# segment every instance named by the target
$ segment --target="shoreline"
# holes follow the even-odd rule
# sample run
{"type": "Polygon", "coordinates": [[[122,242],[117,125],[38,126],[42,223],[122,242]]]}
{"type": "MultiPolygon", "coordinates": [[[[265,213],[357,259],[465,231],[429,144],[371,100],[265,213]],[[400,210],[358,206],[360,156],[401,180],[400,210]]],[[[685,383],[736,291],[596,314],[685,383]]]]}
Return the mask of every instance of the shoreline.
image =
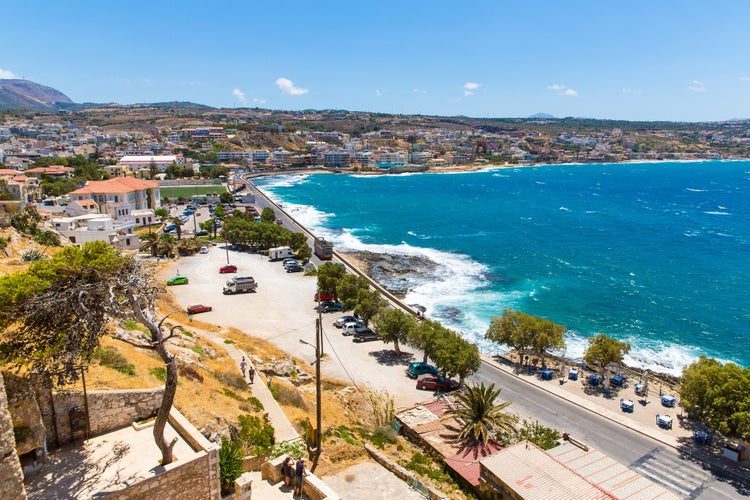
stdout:
{"type": "MultiPolygon", "coordinates": [[[[338,250],[352,266],[376,283],[401,299],[414,289],[415,283],[409,277],[397,272],[384,279],[377,269],[373,272],[373,261],[380,262],[387,259],[403,259],[404,255],[398,252],[390,253],[387,248],[377,249],[373,254],[377,256],[387,257],[384,259],[375,259],[367,256],[369,250],[338,250]]],[[[649,344],[633,342],[633,352],[629,357],[631,370],[640,371],[647,369],[652,373],[660,373],[667,377],[680,377],[683,368],[696,360],[697,356],[683,358],[679,356],[682,363],[676,364],[667,360],[657,357],[650,362],[650,355],[649,344]]],[[[473,172],[531,166],[536,165],[514,165],[500,166],[494,165],[481,167],[471,166],[463,166],[468,168],[455,168],[448,171],[441,169],[434,173],[473,172]]],[[[652,163],[662,163],[666,161],[671,164],[680,163],[685,163],[729,161],[733,163],[743,163],[750,160],[661,160],[652,163]]],[[[586,341],[586,334],[576,333],[573,343],[572,353],[580,357],[581,345],[581,340],[586,341]]],[[[723,362],[730,362],[741,365],[724,357],[714,355],[715,358],[723,362]]],[[[682,350],[695,352],[695,348],[686,344],[682,350]]],[[[471,336],[475,338],[483,332],[471,330],[471,336]]],[[[562,166],[571,164],[547,164],[551,166],[558,165],[562,166]]],[[[417,265],[412,268],[418,270],[421,266],[417,265]]],[[[417,299],[410,302],[423,302],[417,299]]],[[[261,192],[257,185],[256,191],[261,192]]],[[[580,162],[578,165],[587,165],[580,162]]],[[[640,161],[634,163],[646,163],[640,161]]]]}

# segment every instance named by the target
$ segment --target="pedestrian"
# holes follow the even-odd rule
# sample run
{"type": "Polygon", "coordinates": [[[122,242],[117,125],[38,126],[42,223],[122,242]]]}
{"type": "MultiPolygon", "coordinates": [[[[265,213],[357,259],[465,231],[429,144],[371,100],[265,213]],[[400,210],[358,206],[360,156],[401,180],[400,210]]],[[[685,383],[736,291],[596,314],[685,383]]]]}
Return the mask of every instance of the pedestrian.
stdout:
{"type": "Polygon", "coordinates": [[[250,384],[253,384],[254,382],[255,371],[253,367],[250,367],[248,372],[250,380],[250,384]]]}
{"type": "Polygon", "coordinates": [[[303,457],[297,461],[295,468],[295,486],[293,496],[302,496],[303,478],[309,475],[305,467],[305,458],[303,457]]]}
{"type": "Polygon", "coordinates": [[[295,474],[294,466],[294,462],[291,457],[287,456],[287,457],[282,465],[282,471],[284,482],[286,487],[292,487],[294,480],[294,472],[295,474]]]}
{"type": "Polygon", "coordinates": [[[242,373],[243,379],[245,378],[247,367],[247,362],[244,356],[242,356],[242,359],[240,364],[240,368],[242,373]]]}

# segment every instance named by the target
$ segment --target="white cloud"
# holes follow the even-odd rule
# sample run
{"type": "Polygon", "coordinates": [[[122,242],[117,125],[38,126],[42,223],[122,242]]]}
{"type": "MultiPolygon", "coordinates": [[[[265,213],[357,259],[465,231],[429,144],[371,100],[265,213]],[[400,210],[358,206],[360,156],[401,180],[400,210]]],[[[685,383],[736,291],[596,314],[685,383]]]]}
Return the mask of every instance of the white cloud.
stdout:
{"type": "Polygon", "coordinates": [[[750,81],[750,76],[742,76],[738,79],[740,79],[740,81],[750,81]]]}
{"type": "Polygon", "coordinates": [[[291,95],[303,95],[309,92],[310,90],[298,87],[295,87],[292,81],[286,78],[281,77],[276,80],[275,83],[284,94],[291,95]]]}
{"type": "Polygon", "coordinates": [[[266,103],[266,99],[260,98],[253,98],[253,102],[256,103],[260,104],[264,104],[266,103]]]}
{"type": "Polygon", "coordinates": [[[232,95],[239,100],[242,105],[243,103],[243,105],[247,103],[247,98],[245,93],[241,90],[238,88],[236,88],[232,90],[232,95]]]}
{"type": "Polygon", "coordinates": [[[382,96],[383,95],[380,89],[375,89],[375,96],[378,97],[382,96]]]}
{"type": "Polygon", "coordinates": [[[555,92],[559,95],[568,96],[578,96],[578,92],[564,85],[557,84],[553,84],[546,87],[550,90],[555,92]]]}
{"type": "Polygon", "coordinates": [[[477,89],[481,86],[481,84],[473,82],[468,82],[464,84],[464,95],[467,96],[473,95],[473,91],[477,89]]]}
{"type": "Polygon", "coordinates": [[[638,89],[634,89],[627,87],[626,87],[622,89],[622,93],[629,94],[640,94],[642,90],[638,89]]]}
{"type": "Polygon", "coordinates": [[[1,68],[0,69],[0,79],[15,79],[19,78],[19,77],[9,70],[5,70],[1,68]]]}
{"type": "Polygon", "coordinates": [[[422,90],[417,88],[412,89],[413,94],[414,93],[421,94],[426,94],[427,92],[426,90],[422,90]]]}
{"type": "Polygon", "coordinates": [[[705,92],[708,90],[707,89],[703,83],[697,80],[693,80],[689,86],[688,85],[688,89],[692,92],[705,92]]]}

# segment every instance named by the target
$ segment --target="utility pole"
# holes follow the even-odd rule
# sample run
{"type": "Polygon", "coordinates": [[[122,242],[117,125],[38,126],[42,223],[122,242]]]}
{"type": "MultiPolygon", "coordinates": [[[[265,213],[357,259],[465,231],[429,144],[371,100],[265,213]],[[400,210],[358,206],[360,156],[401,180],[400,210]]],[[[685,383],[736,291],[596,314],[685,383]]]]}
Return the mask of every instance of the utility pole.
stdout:
{"type": "Polygon", "coordinates": [[[312,455],[312,459],[313,463],[310,472],[314,472],[318,464],[319,459],[322,452],[322,403],[321,380],[321,357],[322,335],[321,318],[316,318],[316,342],[315,346],[299,338],[299,342],[315,348],[315,355],[316,359],[313,363],[316,367],[316,426],[314,436],[314,447],[309,447],[309,451],[312,455]]]}

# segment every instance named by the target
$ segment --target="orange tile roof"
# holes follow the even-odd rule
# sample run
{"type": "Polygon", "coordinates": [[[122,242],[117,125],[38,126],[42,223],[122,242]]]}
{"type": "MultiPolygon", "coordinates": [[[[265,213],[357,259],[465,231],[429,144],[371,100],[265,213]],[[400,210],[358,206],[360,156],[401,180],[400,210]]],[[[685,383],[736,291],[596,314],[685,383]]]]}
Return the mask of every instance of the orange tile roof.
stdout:
{"type": "Polygon", "coordinates": [[[112,179],[101,181],[88,181],[84,187],[68,193],[71,195],[80,195],[106,193],[125,193],[142,190],[159,188],[159,184],[155,181],[143,180],[130,177],[117,177],[112,179]]]}

